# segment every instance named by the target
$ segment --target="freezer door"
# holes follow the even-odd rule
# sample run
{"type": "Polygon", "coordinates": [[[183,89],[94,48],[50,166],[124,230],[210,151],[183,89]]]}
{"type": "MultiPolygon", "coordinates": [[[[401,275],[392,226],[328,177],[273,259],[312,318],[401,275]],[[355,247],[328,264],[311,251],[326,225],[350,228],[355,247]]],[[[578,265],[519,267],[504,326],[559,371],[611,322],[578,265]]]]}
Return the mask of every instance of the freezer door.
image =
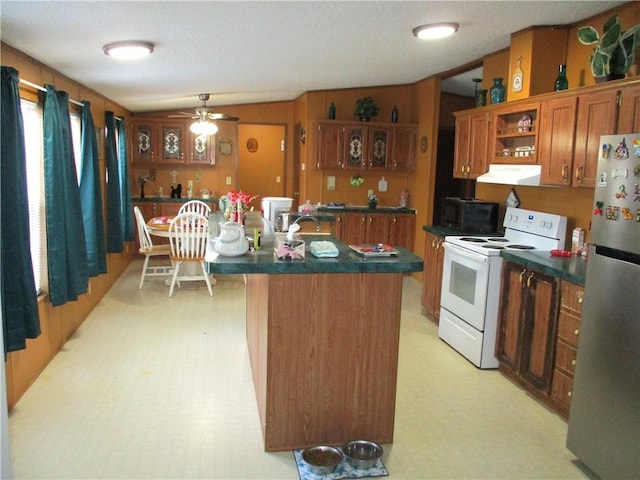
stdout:
{"type": "Polygon", "coordinates": [[[568,431],[567,446],[573,453],[601,478],[637,478],[640,469],[640,265],[598,254],[592,245],[589,252],[584,307],[579,333],[579,340],[568,431]]]}
{"type": "Polygon", "coordinates": [[[601,147],[599,153],[596,186],[594,192],[593,210],[590,241],[595,244],[630,252],[640,254],[640,134],[628,134],[626,135],[607,135],[601,137],[601,147]]]}

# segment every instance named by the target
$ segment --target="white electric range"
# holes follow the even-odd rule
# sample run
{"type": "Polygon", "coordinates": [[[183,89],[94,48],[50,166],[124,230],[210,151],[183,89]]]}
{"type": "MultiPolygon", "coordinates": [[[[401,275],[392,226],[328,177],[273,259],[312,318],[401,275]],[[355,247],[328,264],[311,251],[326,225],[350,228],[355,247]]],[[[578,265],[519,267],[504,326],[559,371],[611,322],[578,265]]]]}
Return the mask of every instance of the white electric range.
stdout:
{"type": "Polygon", "coordinates": [[[439,337],[446,342],[479,368],[498,368],[498,361],[494,356],[501,284],[502,258],[499,253],[503,250],[530,250],[547,251],[564,248],[566,233],[567,219],[563,216],[509,207],[506,211],[503,225],[505,229],[505,236],[446,236],[443,245],[445,250],[442,283],[441,306],[439,325],[439,337]]]}

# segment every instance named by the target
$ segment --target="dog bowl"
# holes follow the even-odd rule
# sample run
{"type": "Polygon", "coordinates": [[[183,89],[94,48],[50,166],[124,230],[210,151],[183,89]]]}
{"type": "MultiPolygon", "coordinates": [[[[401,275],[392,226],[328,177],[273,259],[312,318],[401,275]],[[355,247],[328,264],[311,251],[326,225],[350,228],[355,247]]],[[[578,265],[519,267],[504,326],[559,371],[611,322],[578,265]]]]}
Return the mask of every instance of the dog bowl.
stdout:
{"type": "Polygon", "coordinates": [[[329,446],[315,446],[305,449],[302,453],[302,460],[308,465],[313,473],[320,475],[326,475],[332,473],[343,460],[344,456],[341,450],[337,448],[329,446]]]}
{"type": "Polygon", "coordinates": [[[355,467],[362,469],[368,469],[374,466],[377,460],[382,456],[383,450],[381,446],[377,443],[365,440],[357,440],[346,443],[342,449],[348,463],[355,467]]]}

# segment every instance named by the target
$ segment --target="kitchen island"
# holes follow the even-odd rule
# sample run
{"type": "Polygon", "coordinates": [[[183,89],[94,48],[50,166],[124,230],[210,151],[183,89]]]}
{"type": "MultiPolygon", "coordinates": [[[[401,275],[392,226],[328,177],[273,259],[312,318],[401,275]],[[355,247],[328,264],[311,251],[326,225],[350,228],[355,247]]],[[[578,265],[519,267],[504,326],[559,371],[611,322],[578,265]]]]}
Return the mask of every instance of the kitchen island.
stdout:
{"type": "Polygon", "coordinates": [[[348,246],[331,236],[304,236],[307,243],[314,240],[331,240],[341,252],[337,258],[314,258],[308,250],[304,261],[278,261],[272,248],[266,248],[237,257],[207,256],[209,272],[216,274],[247,274],[246,297],[246,336],[266,451],[290,450],[320,444],[341,444],[354,439],[366,439],[389,444],[393,439],[403,274],[422,270],[422,258],[401,248],[397,257],[364,258],[353,252],[348,246]]]}

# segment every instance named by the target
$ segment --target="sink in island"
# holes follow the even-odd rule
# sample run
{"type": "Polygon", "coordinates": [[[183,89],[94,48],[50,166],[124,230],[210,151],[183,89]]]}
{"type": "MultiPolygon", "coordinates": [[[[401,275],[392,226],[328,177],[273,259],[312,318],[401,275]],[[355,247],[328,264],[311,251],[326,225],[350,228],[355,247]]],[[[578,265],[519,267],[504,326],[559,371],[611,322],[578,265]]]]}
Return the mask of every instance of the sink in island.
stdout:
{"type": "Polygon", "coordinates": [[[341,252],[337,258],[316,258],[307,251],[305,261],[278,261],[272,248],[259,250],[237,257],[207,256],[209,273],[218,274],[247,274],[246,297],[246,336],[264,440],[265,451],[291,450],[316,445],[338,445],[354,439],[366,439],[386,444],[393,440],[402,288],[403,274],[422,270],[423,259],[400,247],[398,257],[370,258],[364,259],[334,237],[305,235],[307,246],[312,240],[332,241],[341,252]]]}

